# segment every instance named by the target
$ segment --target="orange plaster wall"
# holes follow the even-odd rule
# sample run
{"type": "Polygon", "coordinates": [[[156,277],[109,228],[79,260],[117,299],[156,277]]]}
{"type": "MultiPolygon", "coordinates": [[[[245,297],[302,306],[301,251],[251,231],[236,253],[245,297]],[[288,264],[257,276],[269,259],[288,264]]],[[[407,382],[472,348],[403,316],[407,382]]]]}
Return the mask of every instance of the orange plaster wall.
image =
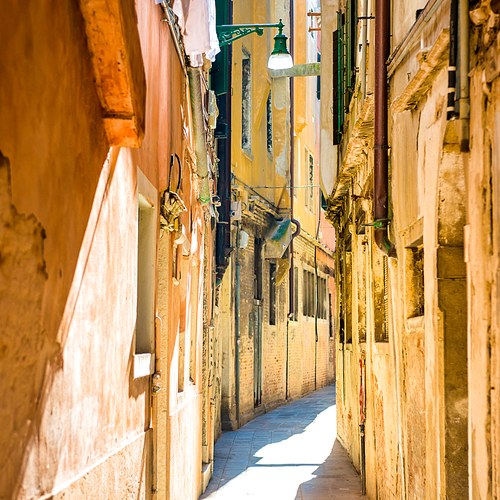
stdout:
{"type": "MultiPolygon", "coordinates": [[[[0,6],[0,107],[0,151],[10,162],[9,170],[2,160],[2,208],[28,221],[30,248],[22,238],[12,244],[14,258],[22,246],[35,256],[30,265],[38,265],[40,280],[30,281],[34,270],[22,261],[0,290],[0,360],[3,385],[0,391],[0,444],[6,452],[0,459],[0,498],[9,497],[15,488],[17,498],[32,498],[61,491],[78,478],[90,478],[72,487],[72,498],[84,498],[104,476],[110,497],[123,498],[123,485],[133,477],[143,478],[129,492],[133,498],[143,498],[151,489],[149,468],[149,378],[133,380],[133,341],[136,301],[137,232],[136,174],[138,166],[155,186],[166,187],[171,152],[176,152],[182,157],[184,83],[181,69],[167,24],[160,22],[160,7],[151,2],[136,4],[148,88],[146,137],[140,150],[118,149],[109,152],[88,51],[83,20],[77,2],[60,7],[43,0],[35,5],[7,4],[0,6]],[[17,298],[14,312],[5,307],[8,294],[17,298]],[[20,320],[15,324],[9,319],[11,312],[20,320]]],[[[185,417],[191,422],[202,415],[195,395],[185,417]]],[[[192,193],[191,176],[187,173],[183,187],[192,193]]],[[[6,233],[2,225],[0,240],[3,248],[6,233]]],[[[193,463],[202,464],[196,453],[193,463]]]]}
{"type": "MultiPolygon", "coordinates": [[[[60,356],[56,359],[46,379],[42,398],[25,455],[19,498],[33,498],[56,491],[65,483],[73,480],[82,472],[117,452],[123,445],[141,437],[149,424],[148,378],[133,380],[133,340],[135,323],[137,251],[135,181],[136,169],[125,149],[117,157],[113,155],[105,166],[100,181],[63,321],[67,329],[62,343],[60,356]]],[[[105,487],[111,491],[119,485],[112,482],[105,487]]],[[[130,457],[140,462],[142,457],[130,457]]]]}
{"type": "Polygon", "coordinates": [[[43,306],[43,324],[53,342],[56,335],[72,280],[78,254],[87,222],[98,177],[107,153],[107,144],[87,46],[83,21],[76,1],[63,8],[55,8],[53,2],[42,1],[35,4],[4,3],[0,8],[0,44],[2,48],[0,70],[0,105],[2,112],[0,123],[0,150],[11,161],[12,202],[19,212],[35,215],[45,229],[44,255],[48,276],[43,306]]]}

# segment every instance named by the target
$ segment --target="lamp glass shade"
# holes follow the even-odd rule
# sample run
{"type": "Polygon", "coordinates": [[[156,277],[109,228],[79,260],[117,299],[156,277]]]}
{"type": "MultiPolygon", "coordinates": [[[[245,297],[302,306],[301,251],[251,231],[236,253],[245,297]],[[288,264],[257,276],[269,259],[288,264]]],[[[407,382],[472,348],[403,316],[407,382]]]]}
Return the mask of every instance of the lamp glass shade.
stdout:
{"type": "Polygon", "coordinates": [[[282,53],[274,54],[274,53],[269,57],[268,64],[268,68],[272,70],[281,70],[288,69],[293,67],[293,60],[289,53],[282,53]]]}
{"type": "Polygon", "coordinates": [[[272,70],[281,70],[288,69],[293,67],[293,60],[288,50],[286,45],[287,37],[283,34],[283,30],[284,26],[281,19],[278,25],[279,32],[275,35],[274,40],[274,48],[269,58],[268,63],[268,68],[272,70]]]}

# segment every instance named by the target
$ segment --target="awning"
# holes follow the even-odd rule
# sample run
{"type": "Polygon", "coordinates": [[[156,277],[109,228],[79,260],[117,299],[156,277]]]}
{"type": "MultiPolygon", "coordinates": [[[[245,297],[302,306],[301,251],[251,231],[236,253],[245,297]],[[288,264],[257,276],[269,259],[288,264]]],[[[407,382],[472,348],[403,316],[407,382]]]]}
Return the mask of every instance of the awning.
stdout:
{"type": "Polygon", "coordinates": [[[270,223],[265,232],[266,245],[265,246],[264,255],[266,259],[280,259],[282,258],[290,243],[292,236],[292,224],[290,219],[288,218],[281,221],[275,220],[270,223]]]}

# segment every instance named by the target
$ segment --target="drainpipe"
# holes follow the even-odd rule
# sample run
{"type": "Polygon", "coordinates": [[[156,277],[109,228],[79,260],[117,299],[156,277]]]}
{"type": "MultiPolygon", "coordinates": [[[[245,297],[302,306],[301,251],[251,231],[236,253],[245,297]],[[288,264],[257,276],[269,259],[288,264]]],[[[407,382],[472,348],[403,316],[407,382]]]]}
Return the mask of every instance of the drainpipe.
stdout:
{"type": "Polygon", "coordinates": [[[459,0],[459,25],[458,29],[459,45],[459,78],[460,86],[459,109],[461,128],[460,142],[461,152],[469,152],[469,123],[470,113],[469,90],[469,0],[459,0]]]}
{"type": "Polygon", "coordinates": [[[388,220],[388,93],[387,70],[386,62],[389,56],[390,44],[390,29],[389,25],[390,13],[390,0],[375,0],[375,97],[374,136],[374,231],[375,241],[384,254],[393,258],[397,257],[395,246],[389,239],[387,230],[388,220]]]}
{"type": "Polygon", "coordinates": [[[361,56],[361,83],[362,103],[363,105],[366,97],[366,72],[367,50],[367,19],[369,15],[368,10],[368,0],[363,0],[363,14],[361,34],[362,45],[361,56]]]}
{"type": "Polygon", "coordinates": [[[210,200],[209,180],[207,154],[207,149],[205,127],[202,106],[201,72],[200,68],[193,68],[189,67],[188,72],[191,106],[193,122],[193,132],[195,151],[197,162],[197,174],[200,180],[200,189],[199,202],[203,205],[207,204],[210,200]]]}
{"type": "Polygon", "coordinates": [[[366,375],[365,360],[365,355],[363,352],[359,361],[360,367],[360,392],[359,396],[360,414],[360,422],[359,426],[360,434],[360,463],[362,487],[362,494],[366,495],[366,464],[365,441],[365,423],[366,417],[365,394],[365,379],[366,375]]]}
{"type": "Polygon", "coordinates": [[[315,297],[315,351],[315,391],[317,388],[317,363],[318,341],[318,281],[317,258],[317,246],[315,245],[314,257],[315,265],[315,280],[316,284],[315,297]]]}
{"type": "MultiPolygon", "coordinates": [[[[315,391],[317,388],[317,365],[318,343],[318,305],[319,301],[318,278],[317,253],[317,247],[315,244],[314,251],[315,275],[316,290],[315,288],[315,343],[315,391]]],[[[321,202],[319,198],[318,209],[318,221],[316,235],[316,240],[318,240],[320,227],[320,204],[321,202]]]]}
{"type": "Polygon", "coordinates": [[[455,110],[456,78],[458,47],[457,43],[458,41],[458,0],[451,0],[450,11],[450,25],[449,56],[448,79],[447,113],[447,120],[451,120],[456,118],[457,114],[455,110]]]}
{"type": "MultiPolygon", "coordinates": [[[[294,217],[294,79],[292,76],[290,79],[290,164],[289,168],[290,172],[290,214],[291,222],[295,224],[297,229],[292,235],[292,238],[289,245],[290,253],[289,286],[289,318],[293,316],[294,312],[297,313],[294,309],[294,263],[293,244],[294,238],[300,234],[300,223],[292,217],[294,217]]],[[[293,59],[294,51],[294,4],[293,0],[290,0],[290,54],[293,59]]],[[[288,366],[288,351],[287,353],[287,368],[288,366]]]]}
{"type": "Polygon", "coordinates": [[[285,377],[286,375],[285,384],[285,401],[289,400],[288,399],[289,393],[289,331],[290,315],[288,315],[287,320],[286,341],[286,368],[285,377]]]}
{"type": "Polygon", "coordinates": [[[237,221],[235,264],[235,339],[236,343],[235,348],[235,400],[237,425],[239,429],[240,426],[240,346],[240,318],[241,296],[241,271],[240,248],[240,221],[237,221]]]}

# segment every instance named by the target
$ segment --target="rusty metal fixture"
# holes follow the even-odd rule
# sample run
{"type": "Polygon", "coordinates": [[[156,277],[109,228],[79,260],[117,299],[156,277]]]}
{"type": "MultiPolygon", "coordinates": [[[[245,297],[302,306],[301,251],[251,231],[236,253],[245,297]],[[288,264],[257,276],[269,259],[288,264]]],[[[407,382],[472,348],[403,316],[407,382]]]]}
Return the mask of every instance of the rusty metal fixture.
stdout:
{"type": "Polygon", "coordinates": [[[166,229],[170,231],[174,231],[174,221],[180,214],[182,212],[187,210],[185,205],[178,193],[181,186],[182,176],[182,167],[181,162],[177,154],[172,154],[171,156],[168,187],[167,190],[163,193],[160,206],[161,220],[161,229],[166,229]],[[177,160],[179,172],[178,182],[176,191],[171,191],[171,184],[172,168],[174,164],[174,158],[177,160]]]}
{"type": "Polygon", "coordinates": [[[388,93],[387,70],[386,62],[389,56],[390,42],[389,20],[390,16],[390,0],[376,0],[375,9],[375,105],[374,128],[374,217],[376,225],[374,225],[374,238],[380,249],[387,255],[393,258],[397,257],[395,246],[388,238],[387,224],[388,212],[388,93]]]}

